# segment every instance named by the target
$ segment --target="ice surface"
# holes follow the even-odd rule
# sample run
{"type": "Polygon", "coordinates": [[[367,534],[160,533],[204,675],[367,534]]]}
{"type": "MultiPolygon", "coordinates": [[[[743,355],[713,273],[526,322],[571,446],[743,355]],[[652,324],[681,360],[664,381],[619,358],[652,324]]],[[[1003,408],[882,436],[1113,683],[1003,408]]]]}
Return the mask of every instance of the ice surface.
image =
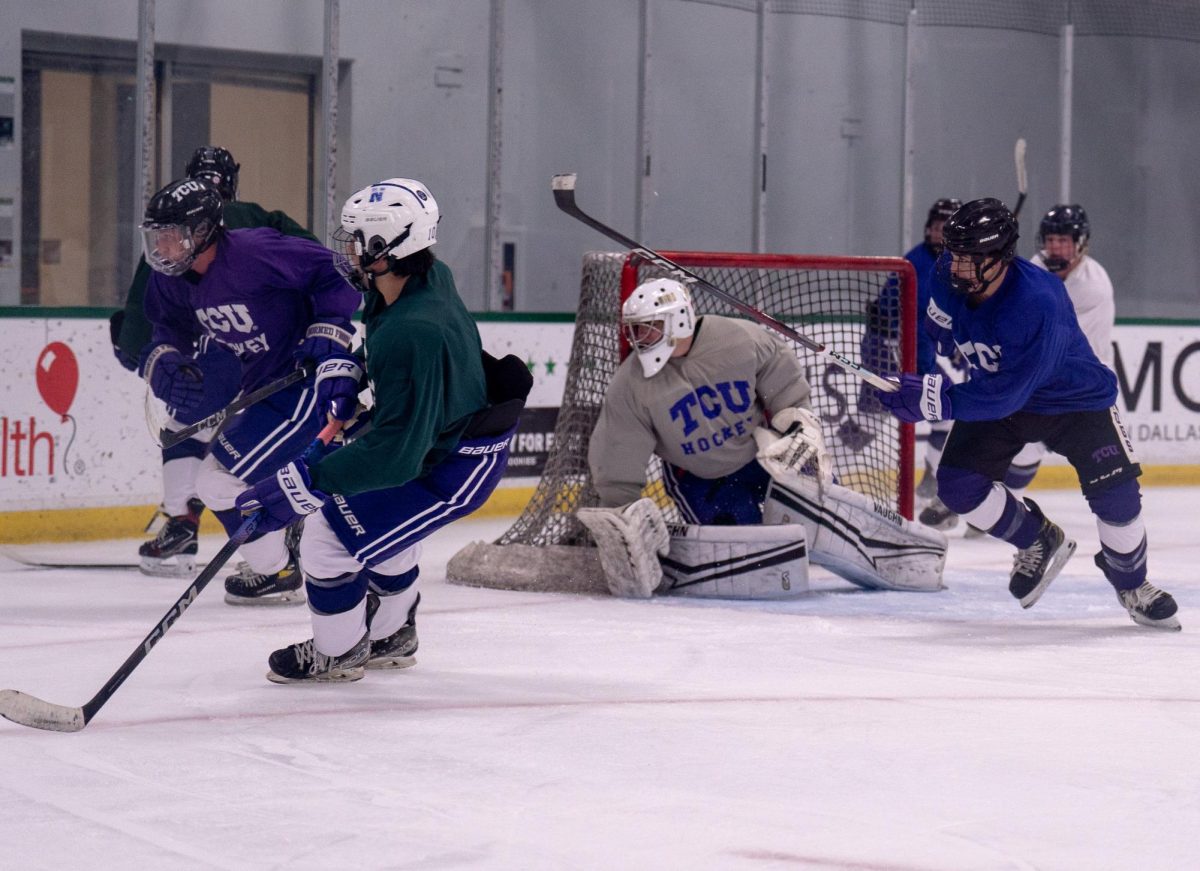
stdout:
{"type": "MultiPolygon", "coordinates": [[[[43,733],[0,720],[0,867],[15,869],[626,869],[1175,869],[1200,868],[1200,489],[1148,490],[1152,579],[1180,600],[1182,634],[1135,627],[1091,562],[1097,535],[1081,496],[1067,492],[1039,494],[1044,509],[1080,541],[1079,551],[1036,607],[1024,612],[1005,590],[1012,549],[991,540],[952,540],[945,593],[864,593],[823,574],[805,600],[767,604],[662,599],[646,602],[470,589],[444,584],[440,569],[464,541],[498,535],[508,521],[460,522],[431,541],[425,555],[418,666],[337,686],[275,686],[263,679],[270,650],[310,635],[305,609],[230,608],[214,582],[83,733],[43,733]]],[[[32,569],[0,557],[0,685],[73,706],[89,699],[187,585],[126,570],[32,569]]],[[[43,546],[45,558],[132,562],[136,542],[43,546]]]]}

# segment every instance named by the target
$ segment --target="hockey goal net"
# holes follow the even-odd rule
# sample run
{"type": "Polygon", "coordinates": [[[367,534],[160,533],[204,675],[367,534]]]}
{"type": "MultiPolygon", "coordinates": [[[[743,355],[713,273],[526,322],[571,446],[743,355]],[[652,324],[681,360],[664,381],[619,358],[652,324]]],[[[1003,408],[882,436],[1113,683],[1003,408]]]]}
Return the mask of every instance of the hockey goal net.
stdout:
{"type": "MultiPolygon", "coordinates": [[[[446,575],[451,582],[502,588],[606,592],[590,538],[575,516],[577,508],[599,504],[587,462],[588,445],[608,385],[625,353],[619,328],[620,304],[639,283],[667,274],[634,254],[590,252],[584,255],[581,293],[564,394],[555,430],[554,446],[534,494],[518,521],[493,544],[475,542],[452,558],[446,575]]],[[[916,273],[904,258],[663,252],[664,256],[809,337],[881,374],[915,370],[916,273]]],[[[913,426],[901,423],[879,406],[873,391],[825,357],[794,346],[812,388],[812,405],[825,427],[825,438],[839,483],[893,507],[911,520],[913,484],[913,426]]],[[[698,314],[738,315],[730,306],[700,287],[692,293],[698,314]]],[[[660,463],[655,457],[647,468],[648,492],[662,503],[669,519],[679,520],[661,487],[660,463]]]]}

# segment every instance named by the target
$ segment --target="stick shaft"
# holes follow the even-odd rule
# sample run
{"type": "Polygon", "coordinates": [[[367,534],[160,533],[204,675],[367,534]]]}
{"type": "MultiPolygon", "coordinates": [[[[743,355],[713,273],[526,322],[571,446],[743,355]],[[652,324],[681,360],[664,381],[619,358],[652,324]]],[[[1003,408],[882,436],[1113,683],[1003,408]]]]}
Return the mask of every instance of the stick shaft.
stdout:
{"type": "Polygon", "coordinates": [[[897,389],[896,385],[868,370],[849,358],[802,334],[775,318],[748,304],[689,270],[617,231],[582,211],[575,202],[574,174],[565,174],[554,177],[553,188],[556,203],[561,210],[627,248],[634,254],[669,271],[687,283],[697,286],[713,294],[744,315],[792,340],[806,349],[830,359],[846,371],[883,390],[891,392],[897,389]]]}
{"type": "Polygon", "coordinates": [[[304,369],[297,369],[285,376],[233,401],[227,406],[203,419],[176,431],[172,431],[164,435],[162,442],[163,448],[169,448],[204,430],[218,425],[228,417],[304,379],[309,373],[304,369]]]}

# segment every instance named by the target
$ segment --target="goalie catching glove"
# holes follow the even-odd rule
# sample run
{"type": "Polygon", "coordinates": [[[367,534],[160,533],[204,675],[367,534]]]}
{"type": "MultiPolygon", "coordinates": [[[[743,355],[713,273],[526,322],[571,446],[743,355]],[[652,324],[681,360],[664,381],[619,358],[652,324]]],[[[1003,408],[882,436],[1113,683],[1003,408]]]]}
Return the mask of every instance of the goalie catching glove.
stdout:
{"type": "Polygon", "coordinates": [[[772,416],[770,426],[760,426],[754,430],[754,436],[758,449],[757,460],[770,473],[801,473],[806,467],[810,467],[810,472],[826,485],[832,482],[832,462],[825,446],[820,422],[810,409],[799,407],[789,407],[781,410],[772,416]]]}

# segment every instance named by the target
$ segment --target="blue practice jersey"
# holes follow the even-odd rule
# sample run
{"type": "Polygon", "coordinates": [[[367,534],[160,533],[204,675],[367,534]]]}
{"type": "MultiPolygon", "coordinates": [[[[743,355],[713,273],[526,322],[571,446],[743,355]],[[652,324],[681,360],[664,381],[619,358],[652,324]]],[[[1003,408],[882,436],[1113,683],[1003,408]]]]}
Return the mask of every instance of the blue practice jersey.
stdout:
{"type": "MultiPolygon", "coordinates": [[[[923,313],[927,310],[932,293],[932,285],[935,280],[934,271],[937,256],[925,242],[921,242],[903,256],[913,265],[917,278],[917,294],[916,307],[918,322],[923,321],[923,313]]],[[[917,357],[917,372],[921,374],[933,373],[938,371],[936,363],[936,344],[929,332],[918,325],[916,335],[917,357]]]]}
{"type": "Polygon", "coordinates": [[[216,257],[202,276],[190,272],[174,278],[156,272],[150,277],[145,302],[146,315],[153,325],[153,344],[170,344],[187,354],[200,336],[207,334],[236,354],[242,363],[242,389],[249,391],[284,376],[296,366],[292,355],[311,323],[321,320],[351,331],[351,318],[362,298],[334,268],[332,252],[315,241],[284,235],[271,228],[229,230],[218,240],[216,257]]]}
{"type": "Polygon", "coordinates": [[[1013,259],[1003,283],[990,299],[971,309],[967,296],[953,291],[943,282],[935,279],[927,312],[928,324],[943,354],[957,347],[971,365],[970,381],[950,387],[949,394],[954,420],[998,420],[1019,411],[1042,414],[1103,410],[1114,405],[1117,395],[1116,375],[1098,360],[1079,324],[1062,280],[1020,257],[1013,259]]]}

